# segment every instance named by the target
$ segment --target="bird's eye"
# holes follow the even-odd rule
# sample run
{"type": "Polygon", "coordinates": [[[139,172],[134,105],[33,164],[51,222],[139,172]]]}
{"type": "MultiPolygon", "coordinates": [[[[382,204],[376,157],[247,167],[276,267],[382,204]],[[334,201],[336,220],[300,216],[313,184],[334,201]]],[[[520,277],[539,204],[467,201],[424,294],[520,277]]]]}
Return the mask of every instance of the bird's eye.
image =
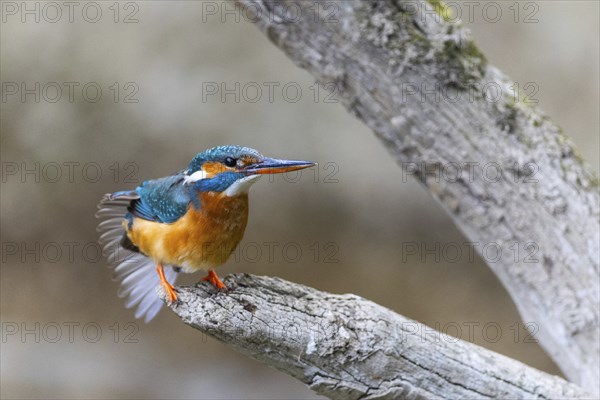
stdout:
{"type": "Polygon", "coordinates": [[[228,167],[234,167],[236,165],[236,161],[235,159],[231,157],[227,157],[224,162],[224,164],[228,167]]]}

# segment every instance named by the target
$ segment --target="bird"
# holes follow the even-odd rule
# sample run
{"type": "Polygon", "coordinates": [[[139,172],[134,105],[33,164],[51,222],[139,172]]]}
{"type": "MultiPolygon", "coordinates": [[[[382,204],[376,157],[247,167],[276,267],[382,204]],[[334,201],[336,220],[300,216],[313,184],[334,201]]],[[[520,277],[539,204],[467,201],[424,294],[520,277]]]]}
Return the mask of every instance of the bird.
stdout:
{"type": "Polygon", "coordinates": [[[173,283],[179,272],[192,273],[206,269],[208,274],[202,280],[207,281],[220,291],[227,291],[226,287],[214,270],[226,262],[243,237],[247,223],[249,211],[248,193],[251,186],[264,174],[277,174],[312,167],[317,163],[306,161],[277,159],[266,157],[254,149],[235,145],[212,147],[195,155],[186,168],[170,176],[145,181],[135,189],[105,194],[99,202],[96,217],[100,219],[97,229],[100,235],[99,242],[113,272],[113,279],[120,282],[118,296],[126,299],[126,308],[136,307],[135,318],[143,318],[146,323],[156,316],[164,304],[154,291],[160,282],[171,304],[179,300],[173,283]]]}

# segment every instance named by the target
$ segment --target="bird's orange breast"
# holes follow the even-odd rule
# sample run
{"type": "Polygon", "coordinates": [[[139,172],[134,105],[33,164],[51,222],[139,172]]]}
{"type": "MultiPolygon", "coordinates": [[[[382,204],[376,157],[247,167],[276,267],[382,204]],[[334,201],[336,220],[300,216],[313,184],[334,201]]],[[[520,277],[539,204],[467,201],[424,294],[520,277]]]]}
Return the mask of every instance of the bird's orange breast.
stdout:
{"type": "Polygon", "coordinates": [[[226,262],[243,237],[248,217],[248,194],[242,194],[238,196],[228,197],[221,193],[209,192],[200,194],[201,208],[197,210],[192,204],[188,208],[186,214],[175,222],[170,224],[161,223],[135,218],[128,232],[128,236],[134,244],[138,246],[141,252],[151,257],[158,263],[182,267],[187,272],[193,272],[200,269],[214,268],[226,262]]]}

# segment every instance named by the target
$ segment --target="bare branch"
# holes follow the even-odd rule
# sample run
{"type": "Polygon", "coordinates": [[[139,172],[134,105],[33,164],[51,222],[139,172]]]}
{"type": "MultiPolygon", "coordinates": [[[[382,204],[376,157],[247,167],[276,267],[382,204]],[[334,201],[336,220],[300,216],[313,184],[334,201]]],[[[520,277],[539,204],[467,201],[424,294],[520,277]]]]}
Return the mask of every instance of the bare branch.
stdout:
{"type": "Polygon", "coordinates": [[[185,323],[222,341],[250,357],[265,363],[295,377],[310,386],[315,392],[334,399],[417,398],[580,398],[586,395],[575,385],[473,344],[436,332],[432,329],[355,295],[334,295],[276,278],[237,274],[228,276],[225,282],[230,289],[230,293],[218,293],[208,284],[178,288],[181,303],[171,307],[185,323]]]}

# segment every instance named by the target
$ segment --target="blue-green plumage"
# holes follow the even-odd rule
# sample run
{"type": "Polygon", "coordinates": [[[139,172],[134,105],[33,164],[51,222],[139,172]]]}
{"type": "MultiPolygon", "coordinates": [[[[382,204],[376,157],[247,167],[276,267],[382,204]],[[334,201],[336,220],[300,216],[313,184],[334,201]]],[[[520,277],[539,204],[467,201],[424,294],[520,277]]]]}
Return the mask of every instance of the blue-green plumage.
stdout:
{"type": "Polygon", "coordinates": [[[183,184],[184,176],[183,172],[179,174],[158,179],[143,182],[136,190],[140,198],[132,203],[129,210],[133,215],[147,220],[165,223],[171,223],[175,221],[185,214],[189,204],[193,199],[194,195],[192,187],[183,184]]]}

